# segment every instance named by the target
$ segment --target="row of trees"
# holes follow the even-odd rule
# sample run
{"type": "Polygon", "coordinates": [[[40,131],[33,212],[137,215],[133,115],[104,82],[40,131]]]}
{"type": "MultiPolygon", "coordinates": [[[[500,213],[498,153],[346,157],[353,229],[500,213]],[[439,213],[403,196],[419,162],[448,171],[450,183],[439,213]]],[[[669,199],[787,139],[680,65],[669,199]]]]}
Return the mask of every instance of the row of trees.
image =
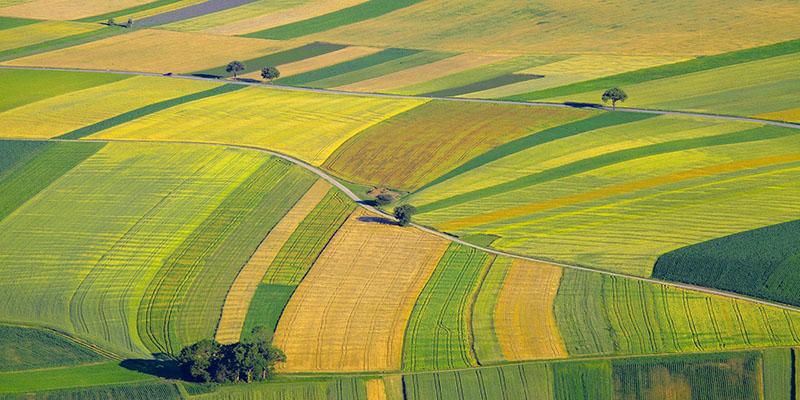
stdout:
{"type": "Polygon", "coordinates": [[[206,339],[184,348],[177,359],[184,379],[191,381],[225,383],[233,383],[263,381],[271,378],[274,374],[275,365],[286,360],[284,353],[271,345],[269,332],[264,327],[256,327],[253,331],[251,337],[238,343],[223,345],[211,339],[206,339]]]}
{"type": "MultiPolygon", "coordinates": [[[[240,61],[231,61],[226,67],[226,72],[231,73],[236,80],[238,74],[247,69],[244,63],[240,61]]],[[[273,79],[277,79],[280,75],[280,71],[276,67],[272,66],[266,66],[261,69],[261,74],[262,78],[267,80],[271,82],[273,79]]]]}

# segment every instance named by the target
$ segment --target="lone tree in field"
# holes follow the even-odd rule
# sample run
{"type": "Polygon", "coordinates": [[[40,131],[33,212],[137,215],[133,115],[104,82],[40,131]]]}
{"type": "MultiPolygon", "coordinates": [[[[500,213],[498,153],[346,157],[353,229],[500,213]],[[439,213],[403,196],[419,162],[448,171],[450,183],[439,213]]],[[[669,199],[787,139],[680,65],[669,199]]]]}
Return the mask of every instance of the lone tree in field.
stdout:
{"type": "Polygon", "coordinates": [[[626,93],[620,88],[615,87],[605,91],[602,96],[602,100],[605,104],[610,100],[612,103],[612,108],[615,110],[617,100],[624,102],[628,97],[626,93]]]}
{"type": "Polygon", "coordinates": [[[403,205],[399,206],[394,209],[394,215],[398,220],[399,226],[408,226],[411,222],[412,217],[417,211],[415,207],[408,204],[403,205]]]}
{"type": "Polygon", "coordinates": [[[134,23],[132,18],[129,17],[127,23],[127,28],[132,28],[134,23]]]}
{"type": "Polygon", "coordinates": [[[268,66],[263,68],[262,67],[261,74],[262,78],[272,82],[273,79],[276,79],[280,77],[280,72],[276,67],[272,66],[268,66]]]}
{"type": "Polygon", "coordinates": [[[245,69],[245,65],[243,62],[239,61],[231,61],[226,67],[226,72],[231,73],[233,74],[233,78],[236,79],[238,73],[244,71],[245,69]]]}

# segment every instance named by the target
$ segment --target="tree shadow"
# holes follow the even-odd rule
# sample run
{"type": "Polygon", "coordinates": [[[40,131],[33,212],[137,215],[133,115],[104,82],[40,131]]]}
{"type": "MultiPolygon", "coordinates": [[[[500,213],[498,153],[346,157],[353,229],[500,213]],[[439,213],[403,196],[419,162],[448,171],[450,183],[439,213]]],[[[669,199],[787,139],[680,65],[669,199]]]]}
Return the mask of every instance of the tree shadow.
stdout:
{"type": "Polygon", "coordinates": [[[377,223],[387,225],[391,225],[395,226],[399,224],[395,221],[391,219],[383,217],[362,216],[357,219],[362,222],[375,223],[377,223]]]}
{"type": "Polygon", "coordinates": [[[594,103],[576,102],[565,102],[562,104],[575,108],[591,108],[598,109],[603,108],[603,106],[599,104],[594,103]]]}
{"type": "Polygon", "coordinates": [[[190,75],[201,78],[216,79],[220,79],[223,77],[219,75],[209,74],[199,73],[195,73],[190,75]]]}
{"type": "Polygon", "coordinates": [[[249,78],[243,78],[239,77],[235,79],[237,81],[249,83],[263,83],[261,80],[249,78]]]}
{"type": "Polygon", "coordinates": [[[156,354],[157,359],[129,359],[123,360],[120,364],[123,368],[167,379],[180,379],[182,376],[177,360],[168,359],[163,357],[159,358],[159,354],[156,354]]]}

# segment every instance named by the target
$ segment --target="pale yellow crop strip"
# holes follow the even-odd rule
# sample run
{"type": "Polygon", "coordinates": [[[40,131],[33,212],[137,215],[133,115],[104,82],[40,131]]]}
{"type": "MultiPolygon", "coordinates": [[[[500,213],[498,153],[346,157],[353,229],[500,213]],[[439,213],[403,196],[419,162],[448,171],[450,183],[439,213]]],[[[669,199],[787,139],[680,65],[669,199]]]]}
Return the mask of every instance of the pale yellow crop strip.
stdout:
{"type": "MultiPolygon", "coordinates": [[[[350,46],[339,50],[294,62],[280,65],[277,66],[282,78],[310,71],[358,58],[379,52],[382,48],[357,46],[350,46]]],[[[241,77],[255,79],[261,79],[261,71],[256,71],[243,75],[241,77]]]]}
{"type": "Polygon", "coordinates": [[[400,364],[404,332],[416,299],[448,245],[448,241],[413,228],[404,228],[388,224],[378,217],[362,209],[353,213],[324,250],[289,302],[278,324],[274,341],[287,354],[287,362],[280,367],[284,371],[379,371],[398,370],[400,364]]]}
{"type": "Polygon", "coordinates": [[[336,87],[336,89],[344,90],[370,92],[379,92],[403,87],[437,78],[511,58],[509,55],[499,55],[466,53],[435,62],[403,70],[343,86],[336,87]]]}
{"type": "Polygon", "coordinates": [[[242,20],[219,26],[207,29],[203,32],[224,35],[241,35],[287,24],[325,14],[365,2],[367,0],[322,0],[317,1],[312,4],[304,4],[290,9],[242,20]]]}
{"type": "Polygon", "coordinates": [[[70,0],[32,0],[24,3],[0,9],[0,15],[7,16],[40,19],[65,20],[73,20],[107,13],[112,11],[125,9],[153,1],[154,0],[105,0],[101,1],[93,0],[80,1],[70,0]]]}
{"type": "Polygon", "coordinates": [[[229,291],[224,304],[220,321],[215,336],[217,341],[221,343],[232,343],[239,340],[253,295],[275,257],[297,227],[319,203],[324,197],[331,187],[326,181],[319,179],[309,190],[281,220],[273,229],[259,246],[255,252],[236,278],[229,291]]]}
{"type": "Polygon", "coordinates": [[[440,225],[440,229],[447,230],[458,230],[494,222],[498,220],[508,219],[556,208],[613,196],[638,190],[646,189],[701,177],[732,172],[744,169],[757,168],[771,165],[791,162],[800,160],[800,154],[794,153],[785,155],[765,157],[722,164],[659,176],[643,180],[613,185],[588,192],[514,207],[449,221],[440,225]]]}
{"type": "Polygon", "coordinates": [[[377,379],[373,379],[366,381],[367,400],[387,400],[386,391],[385,385],[383,379],[379,378],[377,379]]]}
{"type": "Polygon", "coordinates": [[[511,269],[506,277],[498,298],[494,316],[496,331],[505,359],[510,361],[561,358],[567,357],[567,352],[557,325],[553,307],[562,274],[562,268],[547,263],[522,260],[514,260],[511,269]]]}
{"type": "Polygon", "coordinates": [[[9,29],[0,30],[0,51],[12,49],[44,42],[68,36],[80,34],[97,30],[103,26],[95,24],[61,21],[45,21],[41,22],[9,29]]]}

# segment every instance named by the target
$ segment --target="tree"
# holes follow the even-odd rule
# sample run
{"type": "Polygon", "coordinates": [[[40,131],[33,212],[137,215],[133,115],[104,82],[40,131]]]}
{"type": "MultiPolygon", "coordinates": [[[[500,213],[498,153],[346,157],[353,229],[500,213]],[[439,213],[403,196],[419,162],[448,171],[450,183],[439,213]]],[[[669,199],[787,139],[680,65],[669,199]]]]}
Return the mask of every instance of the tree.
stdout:
{"type": "Polygon", "coordinates": [[[111,19],[108,19],[107,24],[108,26],[112,26],[116,25],[116,23],[114,19],[113,18],[109,18],[111,19]]]}
{"type": "Polygon", "coordinates": [[[398,220],[400,226],[405,226],[410,225],[413,214],[415,214],[417,210],[414,206],[407,204],[399,206],[394,209],[394,215],[398,220]]]}
{"type": "Polygon", "coordinates": [[[276,67],[272,66],[268,66],[263,68],[262,67],[261,74],[262,78],[267,80],[271,82],[274,79],[278,79],[276,78],[280,77],[280,72],[276,67]]]}
{"type": "Polygon", "coordinates": [[[226,67],[226,72],[231,73],[233,74],[233,78],[236,79],[238,73],[245,70],[245,65],[243,62],[239,61],[231,61],[226,67]]]}
{"type": "Polygon", "coordinates": [[[382,194],[378,194],[375,198],[375,203],[379,206],[384,206],[389,204],[393,202],[395,198],[391,195],[386,193],[380,193],[382,194]]]}
{"type": "Polygon", "coordinates": [[[271,345],[271,332],[264,327],[256,327],[249,338],[238,343],[222,345],[213,340],[207,339],[186,347],[182,350],[178,358],[178,362],[185,379],[194,381],[223,383],[230,382],[249,382],[266,380],[272,377],[274,369],[277,363],[286,361],[286,356],[281,350],[271,345]]]}
{"type": "Polygon", "coordinates": [[[130,17],[129,16],[127,23],[127,28],[132,28],[133,26],[133,19],[130,17]]]}
{"type": "Polygon", "coordinates": [[[616,102],[620,101],[624,102],[628,97],[626,93],[620,88],[615,87],[605,91],[602,96],[602,100],[605,104],[610,100],[612,103],[612,107],[615,111],[616,102]]]}

